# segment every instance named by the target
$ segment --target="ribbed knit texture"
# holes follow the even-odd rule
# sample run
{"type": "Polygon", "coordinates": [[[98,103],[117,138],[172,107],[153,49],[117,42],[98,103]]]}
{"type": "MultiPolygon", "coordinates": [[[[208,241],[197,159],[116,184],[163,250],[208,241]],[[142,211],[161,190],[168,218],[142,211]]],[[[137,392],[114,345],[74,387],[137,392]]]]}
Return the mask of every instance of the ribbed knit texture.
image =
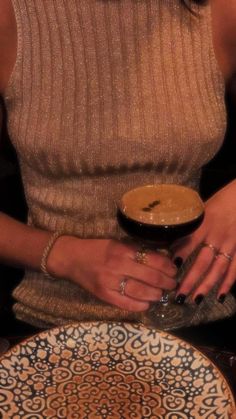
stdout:
{"type": "MultiPolygon", "coordinates": [[[[223,141],[225,129],[224,84],[214,54],[212,40],[210,6],[195,10],[201,14],[198,18],[194,17],[180,5],[177,0],[13,0],[18,30],[18,50],[16,64],[5,97],[9,121],[9,133],[18,153],[29,210],[29,224],[51,231],[60,230],[83,237],[121,237],[116,220],[116,203],[125,191],[139,185],[163,182],[184,184],[197,188],[201,168],[216,152],[223,141]]],[[[105,307],[95,300],[92,307],[89,303],[90,297],[73,284],[63,281],[49,281],[38,273],[27,272],[25,278],[13,294],[20,303],[16,307],[18,316],[35,323],[34,317],[53,324],[64,322],[65,318],[112,317],[119,315],[119,310],[105,307]]]]}

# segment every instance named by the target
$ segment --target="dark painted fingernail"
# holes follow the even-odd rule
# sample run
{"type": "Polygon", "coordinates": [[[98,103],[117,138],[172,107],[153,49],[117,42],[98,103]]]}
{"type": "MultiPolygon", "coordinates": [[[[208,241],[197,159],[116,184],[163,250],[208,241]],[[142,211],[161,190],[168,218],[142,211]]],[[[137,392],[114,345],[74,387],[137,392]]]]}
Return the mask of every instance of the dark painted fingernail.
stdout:
{"type": "Polygon", "coordinates": [[[196,301],[194,302],[198,305],[201,305],[199,304],[203,301],[204,297],[202,294],[201,294],[197,295],[197,296],[194,301],[196,301]]]}
{"type": "Polygon", "coordinates": [[[226,296],[226,294],[221,294],[218,298],[218,302],[222,304],[224,303],[226,296]]]}
{"type": "Polygon", "coordinates": [[[186,295],[182,294],[180,294],[175,298],[175,302],[180,305],[184,304],[184,303],[186,299],[186,295]]]}
{"type": "Polygon", "coordinates": [[[178,257],[175,258],[174,261],[173,261],[176,267],[179,268],[181,267],[183,263],[183,259],[182,258],[178,256],[178,257]]]}

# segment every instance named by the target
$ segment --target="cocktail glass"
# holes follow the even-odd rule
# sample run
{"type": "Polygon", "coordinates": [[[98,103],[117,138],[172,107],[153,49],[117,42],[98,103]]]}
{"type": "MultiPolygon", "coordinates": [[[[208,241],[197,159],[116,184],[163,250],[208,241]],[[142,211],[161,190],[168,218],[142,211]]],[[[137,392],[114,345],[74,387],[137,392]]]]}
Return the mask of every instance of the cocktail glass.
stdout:
{"type": "MultiPolygon", "coordinates": [[[[181,185],[171,184],[159,184],[155,185],[146,185],[131,190],[125,193],[118,204],[117,218],[120,226],[126,233],[139,243],[140,248],[150,249],[170,255],[170,248],[174,241],[184,237],[192,233],[199,227],[203,220],[204,216],[204,205],[199,195],[195,190],[181,185]]],[[[156,326],[167,330],[175,328],[175,324],[181,325],[181,318],[186,322],[185,316],[190,316],[193,308],[190,304],[182,306],[178,305],[174,302],[175,291],[170,293],[164,291],[162,299],[156,303],[152,303],[150,309],[142,315],[142,319],[143,323],[156,326]]],[[[176,277],[178,282],[179,276],[176,277]]]]}

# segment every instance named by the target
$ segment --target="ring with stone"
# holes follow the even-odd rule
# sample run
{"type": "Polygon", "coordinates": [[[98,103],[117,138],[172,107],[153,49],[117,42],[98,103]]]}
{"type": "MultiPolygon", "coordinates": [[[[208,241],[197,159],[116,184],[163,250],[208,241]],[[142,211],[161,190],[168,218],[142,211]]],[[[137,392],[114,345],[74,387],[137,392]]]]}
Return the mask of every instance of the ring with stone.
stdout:
{"type": "Polygon", "coordinates": [[[134,259],[137,263],[146,265],[147,263],[147,252],[145,248],[142,248],[136,251],[134,259]]]}

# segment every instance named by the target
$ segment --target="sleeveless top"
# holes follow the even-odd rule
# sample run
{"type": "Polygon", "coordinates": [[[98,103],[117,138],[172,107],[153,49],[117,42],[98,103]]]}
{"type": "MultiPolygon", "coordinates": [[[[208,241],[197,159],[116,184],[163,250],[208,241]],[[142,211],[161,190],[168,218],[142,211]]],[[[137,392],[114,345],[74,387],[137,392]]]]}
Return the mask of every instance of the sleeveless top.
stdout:
{"type": "MultiPolygon", "coordinates": [[[[12,0],[17,24],[18,41],[17,58],[5,95],[9,134],[18,154],[29,212],[28,223],[38,228],[54,231],[59,230],[85,238],[118,238],[122,236],[116,221],[116,203],[125,191],[140,185],[158,183],[178,183],[198,189],[201,167],[210,160],[221,146],[225,134],[226,118],[224,99],[224,83],[213,50],[210,6],[194,7],[197,17],[190,13],[176,0],[36,0],[12,0]]],[[[23,280],[14,292],[16,317],[39,326],[61,324],[71,320],[104,319],[133,319],[137,316],[101,302],[76,285],[66,280],[50,280],[37,272],[27,271],[23,280]]],[[[217,310],[210,305],[208,319],[230,315],[235,308],[232,298],[228,297],[225,304],[217,310]]],[[[194,323],[201,321],[199,313],[187,321],[194,323]]]]}

